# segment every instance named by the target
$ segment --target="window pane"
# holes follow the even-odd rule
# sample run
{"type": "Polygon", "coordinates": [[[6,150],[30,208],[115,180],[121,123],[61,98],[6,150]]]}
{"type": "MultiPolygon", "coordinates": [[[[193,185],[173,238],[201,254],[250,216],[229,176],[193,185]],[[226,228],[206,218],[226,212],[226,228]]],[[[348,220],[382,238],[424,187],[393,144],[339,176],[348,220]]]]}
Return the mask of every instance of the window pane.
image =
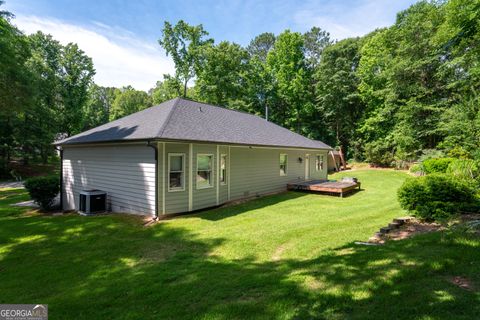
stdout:
{"type": "Polygon", "coordinates": [[[286,175],[287,173],[287,160],[288,158],[286,154],[280,154],[280,175],[286,175]]]}
{"type": "Polygon", "coordinates": [[[198,171],[197,174],[197,187],[202,187],[211,186],[211,171],[198,171]]]}
{"type": "Polygon", "coordinates": [[[226,155],[222,155],[221,157],[220,170],[220,182],[225,183],[226,181],[226,155]]]}
{"type": "Polygon", "coordinates": [[[183,171],[183,156],[179,155],[180,156],[170,156],[170,171],[183,171]]]}
{"type": "Polygon", "coordinates": [[[183,187],[182,182],[183,184],[183,179],[182,177],[183,173],[181,172],[171,172],[170,175],[169,184],[170,182],[170,188],[181,188],[183,187]]]}
{"type": "Polygon", "coordinates": [[[198,155],[197,158],[197,163],[198,167],[197,170],[211,170],[212,155],[198,155]]]}

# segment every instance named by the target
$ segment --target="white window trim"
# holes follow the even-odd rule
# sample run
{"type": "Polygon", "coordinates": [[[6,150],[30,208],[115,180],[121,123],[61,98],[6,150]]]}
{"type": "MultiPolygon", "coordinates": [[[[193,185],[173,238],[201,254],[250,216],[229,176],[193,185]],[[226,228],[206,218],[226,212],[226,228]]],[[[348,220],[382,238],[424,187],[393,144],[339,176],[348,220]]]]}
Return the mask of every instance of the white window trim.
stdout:
{"type": "Polygon", "coordinates": [[[323,155],[321,154],[316,154],[315,163],[315,168],[317,172],[323,171],[323,163],[321,167],[320,164],[320,163],[324,161],[322,159],[323,155]],[[318,167],[317,164],[317,159],[318,161],[318,167]]]}
{"type": "Polygon", "coordinates": [[[284,153],[280,153],[279,156],[279,175],[282,176],[287,176],[288,174],[288,154],[284,153]],[[280,159],[282,156],[283,155],[284,155],[286,159],[285,167],[285,171],[283,174],[280,169],[281,162],[280,164],[280,159]]]}
{"type": "MultiPolygon", "coordinates": [[[[228,155],[226,154],[222,154],[220,155],[219,164],[220,162],[219,169],[219,178],[220,176],[220,172],[222,171],[221,164],[221,160],[224,156],[225,158],[225,173],[224,177],[225,181],[219,183],[222,185],[228,185],[228,172],[227,174],[228,168],[227,164],[228,160],[228,155]]],[[[220,177],[219,180],[220,181],[220,177]]]]}
{"type": "MultiPolygon", "coordinates": [[[[196,189],[199,190],[213,188],[215,187],[214,178],[214,173],[215,175],[213,162],[215,161],[215,158],[213,154],[197,153],[196,156],[195,181],[196,189]],[[212,161],[211,162],[211,174],[213,175],[211,179],[211,185],[203,186],[199,186],[196,178],[198,173],[198,162],[199,156],[211,156],[212,161]]],[[[204,171],[206,170],[201,170],[204,171]]]]}
{"type": "Polygon", "coordinates": [[[185,158],[186,154],[184,153],[168,153],[168,165],[167,174],[168,192],[180,192],[185,191],[185,176],[186,172],[185,167],[185,158]],[[170,162],[171,164],[170,158],[173,156],[182,156],[182,167],[183,171],[182,180],[182,188],[171,188],[170,185],[170,162]]]}

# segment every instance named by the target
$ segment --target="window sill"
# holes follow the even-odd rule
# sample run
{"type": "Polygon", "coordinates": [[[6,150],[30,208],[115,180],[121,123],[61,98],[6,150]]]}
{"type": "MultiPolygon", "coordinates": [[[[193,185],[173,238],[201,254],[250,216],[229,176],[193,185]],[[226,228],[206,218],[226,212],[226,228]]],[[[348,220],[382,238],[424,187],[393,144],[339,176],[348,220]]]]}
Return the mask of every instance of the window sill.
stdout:
{"type": "Polygon", "coordinates": [[[212,185],[210,186],[206,186],[200,187],[202,186],[196,186],[197,191],[198,190],[207,189],[214,188],[214,186],[212,185]]]}
{"type": "Polygon", "coordinates": [[[185,191],[185,188],[179,189],[170,189],[169,187],[168,192],[181,192],[185,191]]]}

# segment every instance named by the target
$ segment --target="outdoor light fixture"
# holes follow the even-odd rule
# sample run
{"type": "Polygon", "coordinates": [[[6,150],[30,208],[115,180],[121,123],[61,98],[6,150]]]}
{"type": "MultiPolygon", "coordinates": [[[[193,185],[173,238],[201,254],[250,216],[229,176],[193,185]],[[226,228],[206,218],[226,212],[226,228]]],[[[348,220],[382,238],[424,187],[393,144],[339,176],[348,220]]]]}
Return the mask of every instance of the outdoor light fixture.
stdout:
{"type": "Polygon", "coordinates": [[[300,163],[304,162],[303,161],[303,160],[300,156],[298,159],[299,164],[300,163]]]}

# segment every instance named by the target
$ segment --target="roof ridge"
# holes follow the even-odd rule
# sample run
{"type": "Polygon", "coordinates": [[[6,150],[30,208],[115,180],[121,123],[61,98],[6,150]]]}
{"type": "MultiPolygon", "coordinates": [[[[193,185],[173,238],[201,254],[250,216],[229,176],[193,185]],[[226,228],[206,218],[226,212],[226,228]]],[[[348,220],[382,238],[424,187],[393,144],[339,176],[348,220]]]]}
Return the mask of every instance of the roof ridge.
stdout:
{"type": "MultiPolygon", "coordinates": [[[[170,110],[166,119],[160,128],[156,136],[156,138],[161,138],[172,116],[176,107],[181,99],[182,98],[178,97],[171,100],[176,100],[173,104],[170,110]]],[[[170,99],[169,101],[171,101],[170,99]]]]}

